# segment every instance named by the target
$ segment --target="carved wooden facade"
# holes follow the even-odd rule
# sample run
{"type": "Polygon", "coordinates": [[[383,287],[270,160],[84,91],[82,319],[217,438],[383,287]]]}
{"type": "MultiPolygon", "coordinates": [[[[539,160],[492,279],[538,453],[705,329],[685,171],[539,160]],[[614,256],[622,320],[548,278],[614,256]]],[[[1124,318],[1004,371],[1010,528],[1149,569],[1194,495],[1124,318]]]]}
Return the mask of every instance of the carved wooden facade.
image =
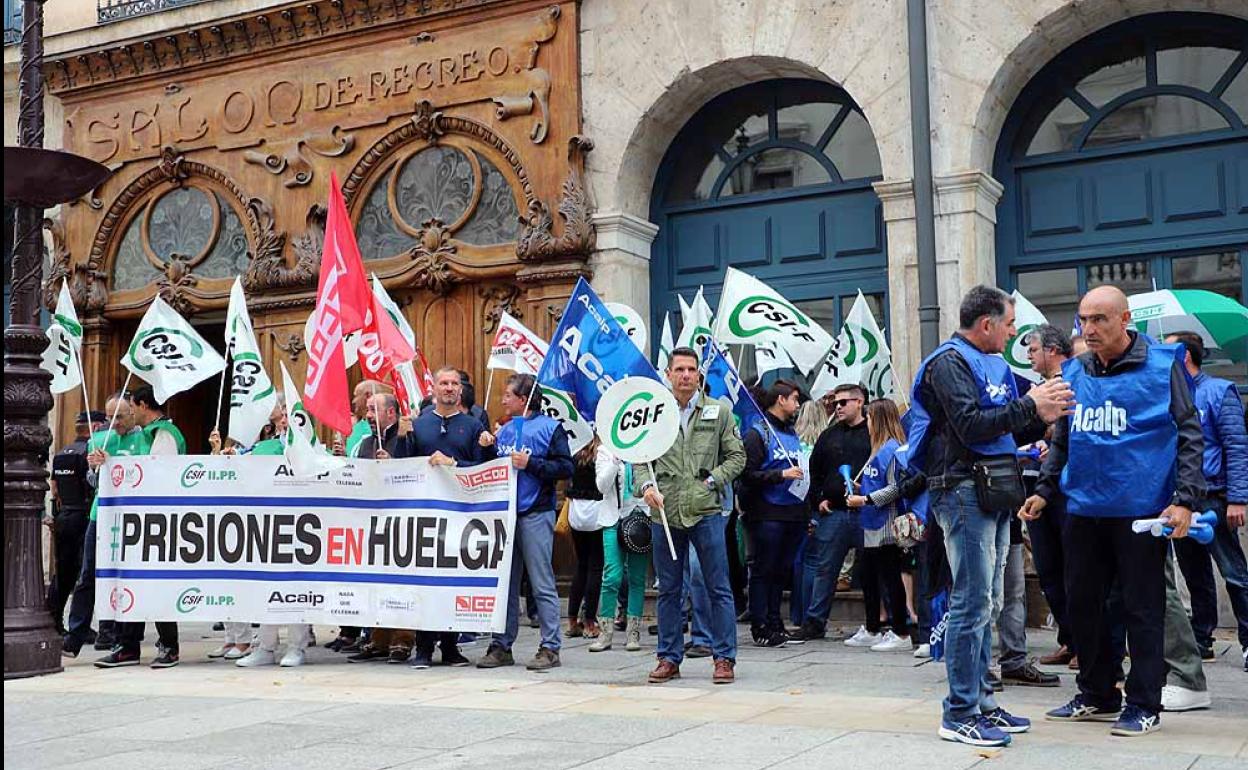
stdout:
{"type": "MultiPolygon", "coordinates": [[[[48,88],[64,102],[66,148],[109,165],[116,172],[101,188],[62,208],[61,220],[47,223],[55,249],[45,299],[51,304],[65,276],[86,327],[87,382],[98,399],[122,383],[118,360],[142,312],[157,293],[203,328],[210,341],[223,316],[234,275],[242,275],[258,336],[272,374],[283,359],[300,380],[304,369],[302,328],[314,302],[330,173],[340,180],[369,271],[376,274],[403,307],[431,364],[455,363],[483,382],[491,335],[504,308],[547,336],[593,248],[590,206],[582,176],[590,141],[580,136],[577,4],[507,0],[307,0],[107,49],[73,54],[45,63],[48,88]]],[[[195,396],[175,398],[172,410],[193,437],[212,419],[195,396]]],[[[215,399],[215,383],[201,394],[215,399]]]]}

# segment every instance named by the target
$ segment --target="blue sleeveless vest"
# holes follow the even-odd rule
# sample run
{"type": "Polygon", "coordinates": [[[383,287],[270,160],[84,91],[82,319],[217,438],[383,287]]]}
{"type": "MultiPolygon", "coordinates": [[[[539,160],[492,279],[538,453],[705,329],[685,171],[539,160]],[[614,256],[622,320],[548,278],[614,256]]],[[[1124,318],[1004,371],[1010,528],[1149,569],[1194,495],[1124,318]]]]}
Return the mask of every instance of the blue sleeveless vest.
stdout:
{"type": "MultiPolygon", "coordinates": [[[[544,457],[549,449],[552,437],[559,423],[546,415],[538,414],[527,418],[514,418],[500,429],[496,438],[496,445],[499,456],[506,456],[517,451],[528,452],[531,456],[544,457]]],[[[517,474],[517,515],[529,512],[541,495],[542,481],[524,469],[517,474]]]]}
{"type": "MultiPolygon", "coordinates": [[[[915,514],[922,523],[926,524],[928,520],[928,513],[930,506],[930,498],[926,487],[912,499],[907,499],[906,506],[910,512],[915,514]]],[[[908,443],[898,447],[895,452],[895,460],[899,467],[908,469],[912,467],[909,462],[910,446],[908,443]]]]}
{"type": "Polygon", "coordinates": [[[1170,412],[1170,370],[1184,350],[1178,345],[1150,345],[1145,362],[1134,370],[1113,376],[1095,377],[1087,373],[1078,358],[1063,363],[1063,375],[1075,393],[1076,413],[1069,418],[1069,440],[1067,461],[1061,475],[1061,488],[1067,499],[1068,514],[1090,517],[1142,518],[1156,516],[1168,505],[1175,488],[1178,431],[1170,412]]]}
{"type": "MultiPolygon", "coordinates": [[[[893,463],[900,444],[894,439],[888,439],[870,459],[862,473],[860,481],[862,495],[867,496],[888,486],[888,470],[893,463]]],[[[877,530],[883,527],[887,522],[887,512],[869,504],[860,509],[860,523],[863,529],[877,530]]]]}
{"type": "MultiPolygon", "coordinates": [[[[966,361],[976,381],[980,406],[985,409],[1002,407],[1019,398],[1015,377],[1002,356],[985,354],[959,336],[954,336],[943,343],[921,363],[912,386],[911,407],[903,421],[906,426],[909,446],[908,468],[926,473],[926,450],[931,419],[920,398],[921,385],[928,365],[937,356],[953,349],[966,361]]],[[[1004,434],[995,439],[970,446],[971,451],[983,456],[1015,454],[1016,446],[1012,434],[1004,434]]]]}
{"type": "MultiPolygon", "coordinates": [[[[799,464],[802,452],[801,443],[796,433],[786,427],[782,429],[770,423],[765,427],[759,422],[750,428],[761,435],[769,458],[761,465],[761,470],[783,470],[799,464]],[[770,433],[766,427],[771,427],[770,433]],[[774,439],[769,438],[769,433],[774,439]]],[[[789,480],[784,480],[779,483],[765,485],[760,496],[769,504],[779,506],[804,505],[804,500],[791,493],[790,487],[793,482],[789,480]]]]}
{"type": "Polygon", "coordinates": [[[1210,491],[1226,490],[1227,484],[1224,449],[1217,428],[1218,419],[1225,399],[1239,397],[1235,386],[1232,382],[1202,374],[1195,381],[1194,400],[1199,414],[1204,441],[1203,473],[1210,491]]]}

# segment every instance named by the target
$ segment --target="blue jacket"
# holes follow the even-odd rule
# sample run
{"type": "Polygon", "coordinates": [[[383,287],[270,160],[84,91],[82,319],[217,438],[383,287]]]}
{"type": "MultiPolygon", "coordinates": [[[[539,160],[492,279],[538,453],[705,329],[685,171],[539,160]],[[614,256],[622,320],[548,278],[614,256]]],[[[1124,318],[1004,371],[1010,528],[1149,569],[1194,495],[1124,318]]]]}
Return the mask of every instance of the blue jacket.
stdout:
{"type": "Polygon", "coordinates": [[[457,413],[448,418],[441,417],[432,408],[419,414],[413,421],[412,430],[408,437],[410,443],[409,456],[428,457],[438,451],[454,459],[461,466],[475,465],[493,457],[493,453],[481,447],[478,440],[485,427],[477,419],[465,413],[457,413]]]}
{"type": "Polygon", "coordinates": [[[1230,504],[1248,504],[1248,431],[1245,427],[1244,408],[1234,384],[1226,380],[1212,377],[1202,372],[1194,378],[1195,389],[1194,398],[1199,413],[1204,439],[1203,469],[1209,492],[1225,491],[1230,504]]]}
{"type": "Polygon", "coordinates": [[[535,414],[526,418],[514,418],[499,430],[494,447],[497,456],[508,456],[514,451],[524,451],[530,453],[527,467],[519,473],[517,479],[517,515],[555,509],[555,485],[557,481],[572,478],[574,467],[566,432],[559,423],[546,415],[535,414]]]}

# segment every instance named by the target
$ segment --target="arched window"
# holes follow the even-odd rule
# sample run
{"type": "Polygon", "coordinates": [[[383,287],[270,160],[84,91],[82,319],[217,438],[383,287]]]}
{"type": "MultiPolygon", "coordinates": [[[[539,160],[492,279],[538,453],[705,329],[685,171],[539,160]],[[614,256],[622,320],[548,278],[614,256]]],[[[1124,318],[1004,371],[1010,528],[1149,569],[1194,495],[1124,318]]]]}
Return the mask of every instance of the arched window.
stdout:
{"type": "Polygon", "coordinates": [[[172,260],[183,261],[199,278],[226,279],[244,273],[248,267],[249,247],[246,230],[239,214],[222,193],[196,177],[191,177],[177,187],[166,188],[150,197],[137,211],[127,224],[113,263],[111,285],[114,292],[141,289],[167,275],[167,267],[172,260]]]}
{"type": "Polygon", "coordinates": [[[519,209],[515,195],[505,176],[494,163],[474,148],[445,143],[419,147],[400,156],[377,180],[367,194],[356,225],[361,254],[365,260],[384,259],[400,255],[416,245],[421,229],[433,219],[443,223],[457,242],[474,246],[493,246],[513,242],[519,233],[519,209]]]}

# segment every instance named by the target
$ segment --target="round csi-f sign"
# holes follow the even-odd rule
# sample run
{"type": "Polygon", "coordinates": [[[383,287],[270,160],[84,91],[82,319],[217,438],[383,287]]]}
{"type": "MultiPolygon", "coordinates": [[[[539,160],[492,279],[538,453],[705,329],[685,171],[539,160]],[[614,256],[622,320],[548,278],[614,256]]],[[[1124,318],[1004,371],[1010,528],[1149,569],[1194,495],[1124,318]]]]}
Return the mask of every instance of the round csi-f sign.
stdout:
{"type": "Polygon", "coordinates": [[[570,451],[575,454],[590,443],[593,437],[593,428],[580,414],[569,394],[548,388],[542,388],[539,411],[544,414],[560,422],[568,437],[570,451]]]}
{"type": "MultiPolygon", "coordinates": [[[[343,344],[346,368],[350,369],[357,364],[361,338],[360,331],[354,331],[345,335],[343,344]]],[[[307,348],[311,350],[313,339],[313,322],[317,313],[313,312],[307,319],[303,332],[304,343],[307,348]]]]}
{"type": "Polygon", "coordinates": [[[648,339],[646,327],[640,315],[630,307],[621,303],[609,302],[603,304],[625,331],[638,349],[644,353],[648,339]]]}
{"type": "Polygon", "coordinates": [[[648,463],[663,455],[675,443],[680,427],[680,410],[674,397],[660,382],[644,377],[626,377],[610,387],[599,401],[595,417],[596,430],[607,449],[624,461],[634,463],[648,463]]]}

